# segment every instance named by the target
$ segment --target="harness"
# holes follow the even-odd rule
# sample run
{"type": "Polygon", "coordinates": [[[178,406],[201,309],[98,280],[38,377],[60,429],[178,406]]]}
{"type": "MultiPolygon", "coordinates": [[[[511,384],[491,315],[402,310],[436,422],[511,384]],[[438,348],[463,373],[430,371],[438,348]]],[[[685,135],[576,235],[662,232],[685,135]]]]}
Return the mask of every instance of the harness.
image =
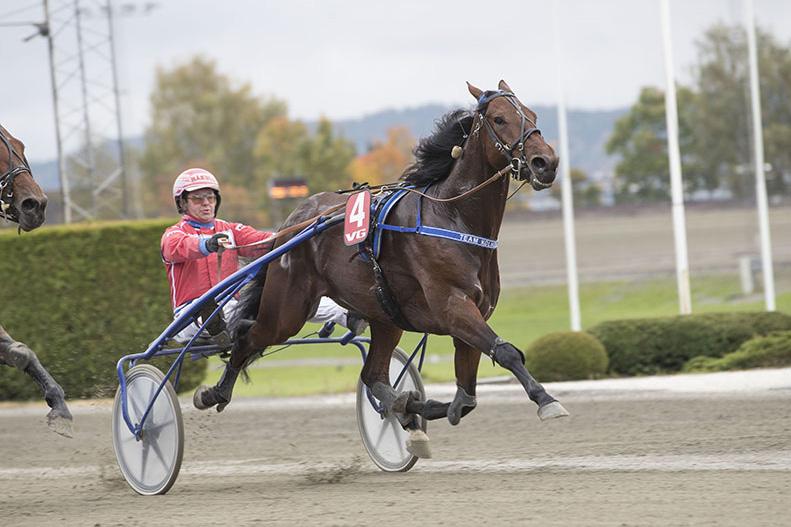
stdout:
{"type": "Polygon", "coordinates": [[[18,222],[19,218],[18,212],[12,208],[14,199],[13,188],[13,183],[16,176],[23,172],[28,172],[32,178],[32,173],[26,159],[17,153],[11,144],[9,139],[6,135],[5,131],[0,125],[0,141],[7,151],[8,157],[8,169],[0,177],[0,217],[13,222],[18,222]],[[15,158],[19,160],[21,164],[15,163],[15,158]]]}

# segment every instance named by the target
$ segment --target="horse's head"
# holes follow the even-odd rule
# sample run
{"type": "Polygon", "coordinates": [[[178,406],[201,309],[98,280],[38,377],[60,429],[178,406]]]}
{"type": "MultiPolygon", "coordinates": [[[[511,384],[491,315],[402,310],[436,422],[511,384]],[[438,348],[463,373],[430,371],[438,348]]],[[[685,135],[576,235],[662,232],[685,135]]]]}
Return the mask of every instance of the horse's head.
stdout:
{"type": "Polygon", "coordinates": [[[483,91],[468,82],[468,89],[478,102],[473,131],[478,131],[482,128],[486,131],[486,135],[481,137],[485,154],[490,165],[498,170],[510,163],[513,176],[519,180],[528,180],[535,191],[550,187],[555,178],[558,161],[558,157],[553,149],[544,139],[536,125],[536,114],[520,102],[505,81],[501,80],[496,91],[483,91]]]}
{"type": "Polygon", "coordinates": [[[47,197],[32,177],[29,165],[25,157],[23,143],[14,137],[0,125],[0,217],[18,223],[20,228],[25,231],[30,231],[42,225],[45,219],[45,211],[47,203],[47,197]]]}

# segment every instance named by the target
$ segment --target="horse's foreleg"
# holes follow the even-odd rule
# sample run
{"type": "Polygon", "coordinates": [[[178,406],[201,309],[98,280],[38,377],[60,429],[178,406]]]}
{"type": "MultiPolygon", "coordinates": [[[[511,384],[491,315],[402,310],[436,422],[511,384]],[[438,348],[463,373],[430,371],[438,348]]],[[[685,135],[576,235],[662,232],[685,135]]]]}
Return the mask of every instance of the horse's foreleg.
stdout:
{"type": "Polygon", "coordinates": [[[525,366],[524,354],[514,346],[501,338],[497,337],[490,348],[489,356],[493,358],[496,362],[513,373],[520,382],[530,398],[539,406],[538,415],[541,420],[560,417],[569,415],[568,411],[555,399],[547,393],[541,384],[533,378],[525,366]]]}
{"type": "Polygon", "coordinates": [[[512,372],[522,385],[530,399],[538,405],[538,415],[541,420],[569,415],[563,406],[550,395],[546,391],[540,383],[534,379],[525,366],[524,354],[514,346],[501,338],[490,328],[473,302],[465,296],[452,297],[449,303],[449,312],[453,314],[453,320],[451,325],[454,329],[453,334],[454,338],[463,341],[473,348],[485,353],[501,366],[512,372]]]}
{"type": "Polygon", "coordinates": [[[447,411],[447,418],[452,425],[457,425],[462,417],[466,415],[477,406],[476,394],[477,374],[481,353],[460,339],[454,337],[455,354],[454,359],[457,384],[457,392],[447,411]]]}
{"type": "Polygon", "coordinates": [[[480,352],[471,347],[459,339],[454,338],[455,354],[454,360],[457,383],[457,390],[452,403],[443,403],[429,399],[425,401],[419,401],[409,400],[407,404],[408,411],[421,415],[428,420],[432,420],[446,417],[452,425],[457,425],[461,419],[477,406],[476,394],[477,370],[481,356],[480,352]]]}
{"type": "Polygon", "coordinates": [[[46,401],[51,410],[47,415],[48,427],[55,432],[66,437],[72,437],[72,416],[66,404],[64,391],[42,365],[33,351],[23,343],[15,341],[0,328],[0,363],[17,368],[32,377],[42,390],[46,401]]]}

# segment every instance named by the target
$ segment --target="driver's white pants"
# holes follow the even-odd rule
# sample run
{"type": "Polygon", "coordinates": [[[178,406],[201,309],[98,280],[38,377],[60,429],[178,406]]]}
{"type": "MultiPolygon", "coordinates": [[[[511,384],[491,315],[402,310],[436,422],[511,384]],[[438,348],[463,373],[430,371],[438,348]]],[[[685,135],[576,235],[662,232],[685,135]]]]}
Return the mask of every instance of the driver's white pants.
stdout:
{"type": "MultiPolygon", "coordinates": [[[[309,321],[315,323],[319,323],[332,321],[344,327],[347,327],[347,317],[348,311],[327,297],[321,297],[317,311],[309,321]]],[[[178,343],[186,343],[197,333],[200,327],[195,321],[173,337],[178,343]]],[[[223,319],[226,321],[230,320],[238,305],[238,300],[232,297],[223,307],[223,319]]],[[[174,311],[174,319],[178,317],[182,310],[189,305],[189,302],[177,307],[174,311]]],[[[209,337],[208,333],[204,331],[204,337],[209,337]]]]}

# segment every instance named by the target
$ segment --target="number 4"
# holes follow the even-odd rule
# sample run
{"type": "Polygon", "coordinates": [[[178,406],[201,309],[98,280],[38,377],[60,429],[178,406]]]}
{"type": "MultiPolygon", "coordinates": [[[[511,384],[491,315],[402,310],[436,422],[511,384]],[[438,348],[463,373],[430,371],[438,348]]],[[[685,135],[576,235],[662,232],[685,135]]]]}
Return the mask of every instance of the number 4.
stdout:
{"type": "Polygon", "coordinates": [[[365,199],[365,192],[358,193],[354,202],[352,208],[351,212],[349,216],[349,223],[357,223],[357,228],[362,228],[365,217],[364,205],[365,199]]]}

